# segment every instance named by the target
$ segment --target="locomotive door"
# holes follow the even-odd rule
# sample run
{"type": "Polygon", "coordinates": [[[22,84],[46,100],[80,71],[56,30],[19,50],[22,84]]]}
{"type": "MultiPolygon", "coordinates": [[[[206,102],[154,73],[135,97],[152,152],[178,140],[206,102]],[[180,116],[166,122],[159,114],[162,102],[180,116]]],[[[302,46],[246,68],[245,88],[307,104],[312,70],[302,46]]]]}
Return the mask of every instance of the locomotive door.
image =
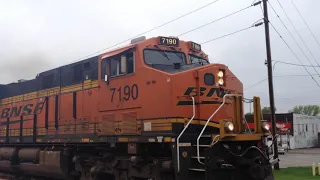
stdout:
{"type": "Polygon", "coordinates": [[[126,109],[135,107],[135,101],[138,97],[138,85],[134,81],[135,72],[134,71],[134,49],[127,49],[111,56],[107,56],[102,58],[101,65],[101,78],[99,90],[99,111],[105,111],[126,109]]]}
{"type": "Polygon", "coordinates": [[[101,64],[101,78],[99,82],[99,87],[98,108],[101,113],[102,124],[113,124],[116,133],[127,134],[136,134],[137,130],[137,119],[139,108],[137,99],[139,95],[139,89],[137,81],[136,83],[135,62],[135,50],[132,48],[127,48],[124,50],[116,52],[118,53],[113,53],[106,56],[102,57],[101,64]]]}

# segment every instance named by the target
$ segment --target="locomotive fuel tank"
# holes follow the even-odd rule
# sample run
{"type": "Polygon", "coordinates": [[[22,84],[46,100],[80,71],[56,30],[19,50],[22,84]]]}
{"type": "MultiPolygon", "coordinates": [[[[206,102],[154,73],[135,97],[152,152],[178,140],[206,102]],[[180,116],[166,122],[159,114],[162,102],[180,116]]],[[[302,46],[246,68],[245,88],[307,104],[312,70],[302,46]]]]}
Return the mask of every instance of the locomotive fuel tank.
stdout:
{"type": "Polygon", "coordinates": [[[16,148],[8,147],[4,147],[0,148],[0,156],[1,160],[7,160],[12,162],[13,161],[17,160],[18,158],[18,152],[16,148]]]}
{"type": "Polygon", "coordinates": [[[46,177],[50,178],[54,177],[58,179],[66,179],[65,167],[63,163],[62,163],[65,156],[63,156],[61,151],[43,151],[39,148],[25,148],[18,150],[15,148],[0,148],[0,158],[1,156],[0,165],[0,171],[8,172],[16,174],[33,176],[46,177]]]}
{"type": "Polygon", "coordinates": [[[20,150],[19,149],[19,153],[20,163],[38,163],[39,161],[39,156],[41,149],[39,148],[24,148],[20,150]]]}

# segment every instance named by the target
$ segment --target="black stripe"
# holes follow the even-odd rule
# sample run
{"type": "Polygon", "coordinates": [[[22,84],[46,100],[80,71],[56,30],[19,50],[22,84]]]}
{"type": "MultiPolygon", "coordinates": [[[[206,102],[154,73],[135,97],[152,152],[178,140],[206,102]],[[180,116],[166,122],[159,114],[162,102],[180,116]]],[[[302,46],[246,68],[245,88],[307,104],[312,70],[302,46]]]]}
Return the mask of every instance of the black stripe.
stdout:
{"type": "MultiPolygon", "coordinates": [[[[191,101],[179,101],[177,104],[177,106],[180,106],[193,105],[193,102],[191,101]]],[[[203,101],[200,103],[204,105],[207,104],[221,104],[224,102],[218,101],[203,101]]],[[[227,104],[231,104],[229,103],[224,103],[227,104]]]]}
{"type": "Polygon", "coordinates": [[[20,142],[22,142],[23,130],[23,116],[20,116],[20,142]]]}
{"type": "Polygon", "coordinates": [[[224,102],[216,101],[202,101],[201,104],[221,104],[224,102]]]}
{"type": "Polygon", "coordinates": [[[59,100],[58,95],[56,95],[55,100],[55,128],[58,129],[58,113],[59,111],[58,110],[59,106],[58,102],[59,104],[59,100]]]}
{"type": "Polygon", "coordinates": [[[77,92],[73,92],[73,117],[75,121],[77,117],[77,92]]]}
{"type": "Polygon", "coordinates": [[[7,122],[6,127],[6,143],[9,143],[9,124],[10,118],[7,118],[6,124],[7,122]]]}
{"type": "Polygon", "coordinates": [[[45,112],[45,128],[48,129],[48,125],[49,125],[48,121],[49,111],[49,97],[46,97],[46,101],[45,99],[46,103],[45,112]]]}
{"type": "MultiPolygon", "coordinates": [[[[20,119],[16,120],[11,120],[8,122],[0,122],[0,127],[3,126],[7,126],[8,123],[9,125],[12,124],[20,123],[21,119],[20,119]]],[[[23,121],[28,121],[32,120],[34,119],[26,119],[24,120],[22,119],[23,120],[22,123],[22,129],[23,129],[23,121]]]]}
{"type": "Polygon", "coordinates": [[[33,142],[35,143],[36,142],[37,134],[37,114],[34,114],[33,121],[33,142]]]}
{"type": "Polygon", "coordinates": [[[191,101],[179,101],[177,104],[177,106],[182,106],[189,105],[193,105],[193,102],[191,101]]]}

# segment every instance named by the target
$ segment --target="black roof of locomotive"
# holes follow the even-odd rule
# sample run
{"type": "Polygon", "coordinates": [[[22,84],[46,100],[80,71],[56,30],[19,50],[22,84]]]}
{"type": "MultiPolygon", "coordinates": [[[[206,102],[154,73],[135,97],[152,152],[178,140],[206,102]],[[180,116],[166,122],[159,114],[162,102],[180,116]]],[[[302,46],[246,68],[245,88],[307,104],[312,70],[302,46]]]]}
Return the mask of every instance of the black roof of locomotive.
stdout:
{"type": "Polygon", "coordinates": [[[42,72],[37,75],[34,79],[22,81],[23,82],[15,82],[7,84],[0,85],[0,99],[24,94],[29,93],[60,86],[66,86],[74,84],[81,83],[83,77],[79,77],[83,71],[90,71],[91,69],[90,75],[90,79],[94,80],[98,78],[98,55],[90,58],[70,64],[62,66],[42,72]],[[89,68],[89,70],[85,70],[89,68]]]}

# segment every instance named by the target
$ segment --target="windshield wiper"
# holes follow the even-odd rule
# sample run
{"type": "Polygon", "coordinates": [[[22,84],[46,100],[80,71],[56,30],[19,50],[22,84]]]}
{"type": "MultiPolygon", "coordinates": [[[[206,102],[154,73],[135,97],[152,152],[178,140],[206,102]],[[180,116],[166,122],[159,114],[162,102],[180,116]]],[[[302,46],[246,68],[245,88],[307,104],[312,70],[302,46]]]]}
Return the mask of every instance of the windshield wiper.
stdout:
{"type": "Polygon", "coordinates": [[[179,59],[183,60],[183,55],[181,53],[177,52],[173,52],[179,59]]]}
{"type": "Polygon", "coordinates": [[[169,57],[168,56],[165,52],[161,51],[156,51],[158,52],[165,57],[170,61],[169,57]]]}

